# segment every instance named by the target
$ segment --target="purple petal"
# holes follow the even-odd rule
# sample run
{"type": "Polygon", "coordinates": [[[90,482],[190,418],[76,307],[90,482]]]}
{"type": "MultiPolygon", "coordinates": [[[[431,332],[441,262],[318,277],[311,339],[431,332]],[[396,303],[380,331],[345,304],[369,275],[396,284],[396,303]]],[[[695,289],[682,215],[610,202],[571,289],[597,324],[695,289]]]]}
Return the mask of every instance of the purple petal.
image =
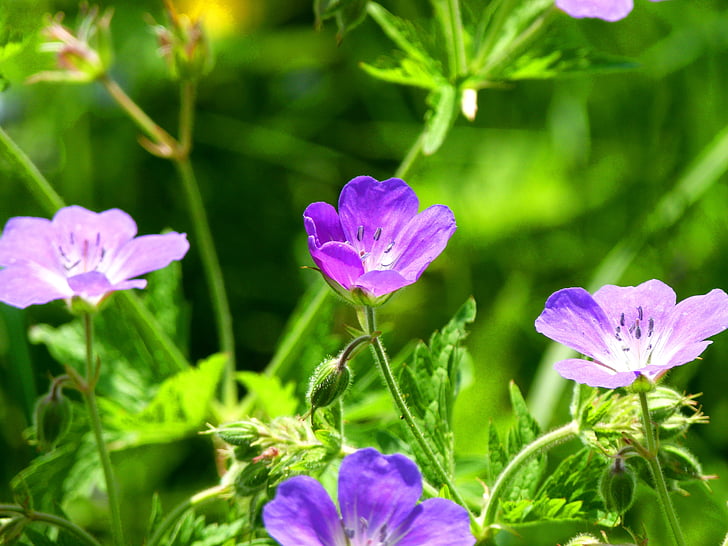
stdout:
{"type": "Polygon", "coordinates": [[[678,346],[672,354],[662,353],[655,360],[657,361],[654,367],[658,368],[670,368],[691,362],[699,357],[712,342],[710,341],[701,341],[703,342],[692,343],[688,345],[680,347],[678,346]]]}
{"type": "Polygon", "coordinates": [[[44,268],[54,271],[60,270],[57,253],[53,245],[53,231],[51,221],[43,218],[25,217],[10,218],[6,224],[0,239],[0,266],[7,266],[21,264],[41,264],[44,268]]]}
{"type": "Polygon", "coordinates": [[[408,530],[404,536],[396,542],[397,546],[420,546],[424,545],[433,546],[472,546],[476,541],[470,530],[470,522],[468,514],[464,508],[449,500],[438,498],[425,500],[415,508],[408,530]]]}
{"type": "Polygon", "coordinates": [[[93,300],[113,291],[135,288],[141,289],[146,287],[148,281],[141,279],[126,281],[112,285],[109,281],[105,274],[97,271],[92,271],[67,278],[68,286],[73,290],[74,294],[89,300],[93,300]]]}
{"type": "Polygon", "coordinates": [[[388,255],[383,255],[380,259],[383,267],[388,266],[397,271],[404,277],[412,282],[416,281],[422,273],[433,260],[443,252],[456,228],[456,224],[452,211],[444,205],[434,205],[412,218],[403,229],[388,255]]]}
{"type": "Polygon", "coordinates": [[[319,247],[325,243],[331,241],[339,241],[344,242],[346,238],[343,233],[339,217],[333,206],[327,203],[321,202],[317,202],[308,206],[304,212],[304,226],[308,235],[313,236],[316,246],[319,247]]]}
{"type": "Polygon", "coordinates": [[[137,226],[133,219],[126,213],[118,209],[111,209],[100,213],[96,213],[79,206],[70,206],[59,210],[53,218],[52,223],[59,237],[68,237],[72,232],[76,239],[92,241],[99,240],[107,252],[114,252],[123,245],[135,237],[137,230],[137,226]]]}
{"type": "Polygon", "coordinates": [[[0,270],[0,301],[12,306],[23,308],[36,304],[44,304],[54,300],[69,298],[75,294],[68,285],[65,277],[33,265],[18,265],[0,270]]]}
{"type": "Polygon", "coordinates": [[[609,362],[612,357],[606,342],[607,336],[613,335],[609,322],[603,310],[590,294],[582,288],[568,288],[557,291],[548,298],[544,310],[535,322],[536,330],[546,336],[596,360],[609,362]]]}
{"type": "Polygon", "coordinates": [[[344,236],[354,247],[358,253],[371,252],[373,245],[384,246],[397,237],[406,224],[417,214],[419,203],[416,194],[404,181],[394,178],[380,182],[368,176],[360,176],[347,183],[340,194],[339,203],[339,215],[344,236]]]}
{"type": "Polygon", "coordinates": [[[123,246],[116,255],[112,255],[110,265],[105,272],[109,280],[113,284],[153,271],[166,267],[173,261],[183,259],[189,248],[189,244],[185,235],[174,232],[160,235],[148,235],[135,238],[123,246]]]}
{"type": "Polygon", "coordinates": [[[326,243],[322,247],[317,247],[313,236],[309,236],[308,240],[310,253],[314,261],[324,274],[335,281],[346,289],[349,290],[364,272],[360,257],[350,245],[334,241],[326,243]]]}
{"type": "Polygon", "coordinates": [[[614,21],[619,20],[627,16],[633,10],[633,0],[556,0],[556,6],[571,16],[577,18],[589,17],[592,18],[599,18],[608,21],[614,21]]]}
{"type": "Polygon", "coordinates": [[[335,505],[319,482],[309,476],[296,476],[285,481],[278,486],[274,500],[265,505],[263,512],[263,520],[267,532],[283,546],[334,546],[347,544],[335,505]]]}
{"type": "Polygon", "coordinates": [[[362,536],[373,537],[379,536],[383,525],[389,531],[398,527],[413,509],[422,494],[422,480],[421,475],[415,463],[403,455],[383,455],[371,447],[359,450],[343,459],[340,470],[338,491],[339,501],[344,527],[348,532],[353,531],[359,540],[352,540],[354,544],[365,543],[362,536]]]}
{"type": "Polygon", "coordinates": [[[384,270],[382,271],[370,271],[359,277],[355,282],[355,286],[376,297],[380,297],[393,292],[407,285],[412,284],[415,280],[407,280],[398,271],[384,270]]]}
{"type": "Polygon", "coordinates": [[[614,388],[626,386],[632,384],[638,375],[638,372],[632,371],[626,371],[614,373],[595,362],[581,359],[568,359],[557,362],[554,366],[555,370],[563,377],[581,383],[594,387],[614,388]]]}
{"type": "Polygon", "coordinates": [[[690,297],[682,301],[673,309],[668,322],[668,329],[671,333],[671,342],[677,345],[684,345],[694,342],[703,340],[725,330],[728,326],[728,294],[719,289],[715,289],[707,294],[690,297]]]}
{"type": "Polygon", "coordinates": [[[656,327],[659,331],[675,307],[676,298],[674,290],[661,281],[652,279],[635,287],[631,286],[625,287],[610,285],[603,286],[592,296],[608,317],[611,328],[615,328],[621,321],[621,315],[624,314],[624,322],[628,325],[634,324],[640,313],[641,308],[644,322],[653,319],[656,327]]]}

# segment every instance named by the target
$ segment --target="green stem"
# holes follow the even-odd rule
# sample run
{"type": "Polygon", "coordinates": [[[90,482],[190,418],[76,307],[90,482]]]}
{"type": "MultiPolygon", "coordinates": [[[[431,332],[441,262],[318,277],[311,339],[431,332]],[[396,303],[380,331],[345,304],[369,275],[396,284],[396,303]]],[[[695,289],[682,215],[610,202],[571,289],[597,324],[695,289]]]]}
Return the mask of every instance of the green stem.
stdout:
{"type": "Polygon", "coordinates": [[[63,200],[55,191],[33,163],[1,127],[0,129],[0,156],[10,165],[7,171],[19,176],[32,195],[36,198],[45,211],[51,215],[64,206],[63,200]]]}
{"type": "Polygon", "coordinates": [[[452,57],[454,65],[451,70],[451,75],[454,80],[465,74],[467,70],[467,60],[462,27],[462,15],[459,0],[447,0],[448,18],[449,28],[447,32],[450,36],[452,51],[452,57]]]}
{"type": "Polygon", "coordinates": [[[83,529],[67,519],[51,514],[27,509],[20,505],[8,504],[0,504],[0,513],[19,514],[25,517],[29,520],[46,523],[67,531],[74,535],[84,543],[93,546],[101,546],[101,543],[83,529]]]}
{"type": "Polygon", "coordinates": [[[540,436],[528,445],[524,446],[521,450],[508,464],[501,472],[491,488],[483,516],[483,529],[488,533],[489,527],[495,523],[496,514],[500,499],[513,477],[521,470],[522,466],[534,456],[547,450],[577,435],[578,431],[578,424],[575,420],[561,427],[540,436]]]}
{"type": "Polygon", "coordinates": [[[415,161],[421,155],[424,141],[425,131],[424,128],[415,141],[407,152],[401,163],[395,172],[395,177],[400,178],[404,178],[410,170],[415,161]]]}
{"type": "Polygon", "coordinates": [[[147,546],[155,546],[163,540],[171,528],[177,523],[184,513],[193,508],[201,506],[216,499],[229,492],[229,486],[225,485],[218,485],[199,492],[176,506],[164,519],[157,527],[147,543],[147,546]]]}
{"type": "Polygon", "coordinates": [[[79,386],[85,401],[90,423],[94,436],[105,479],[111,516],[112,532],[113,541],[116,546],[122,546],[126,544],[124,540],[120,509],[119,494],[114,476],[110,458],[103,436],[103,429],[95,395],[96,373],[93,358],[93,335],[92,316],[88,313],[84,313],[83,318],[86,341],[86,372],[85,385],[79,386]]]}
{"type": "Polygon", "coordinates": [[[198,246],[206,278],[211,295],[211,301],[217,325],[220,347],[227,354],[228,358],[222,385],[222,402],[227,407],[233,406],[237,401],[237,392],[235,380],[235,343],[232,319],[222,273],[217,253],[214,244],[198,183],[188,157],[182,157],[174,160],[180,177],[191,216],[198,246]]]}
{"type": "Polygon", "coordinates": [[[676,513],[669,494],[659,460],[658,455],[658,448],[655,428],[653,427],[648,405],[647,394],[644,392],[639,392],[642,422],[647,446],[647,453],[643,454],[652,475],[660,504],[664,515],[670,528],[675,544],[679,546],[685,546],[686,543],[682,533],[676,513]]]}
{"type": "Polygon", "coordinates": [[[153,142],[156,146],[156,153],[164,157],[171,157],[177,152],[179,145],[173,137],[151,119],[126,93],[116,82],[107,75],[103,75],[99,80],[118,104],[153,142]]]}
{"type": "MultiPolygon", "coordinates": [[[[454,500],[468,511],[472,520],[474,519],[462,497],[456,488],[451,477],[435,454],[425,436],[417,424],[405,401],[401,391],[394,377],[391,366],[380,336],[376,336],[372,344],[372,353],[387,387],[402,418],[405,422],[419,446],[424,453],[431,465],[437,472],[442,483],[448,486],[454,500]]],[[[376,330],[375,309],[366,305],[365,309],[367,334],[373,335],[376,330]]]]}
{"type": "Polygon", "coordinates": [[[181,86],[180,95],[179,137],[180,156],[184,157],[188,156],[192,147],[192,135],[194,124],[195,103],[197,87],[195,81],[184,81],[181,86]]]}

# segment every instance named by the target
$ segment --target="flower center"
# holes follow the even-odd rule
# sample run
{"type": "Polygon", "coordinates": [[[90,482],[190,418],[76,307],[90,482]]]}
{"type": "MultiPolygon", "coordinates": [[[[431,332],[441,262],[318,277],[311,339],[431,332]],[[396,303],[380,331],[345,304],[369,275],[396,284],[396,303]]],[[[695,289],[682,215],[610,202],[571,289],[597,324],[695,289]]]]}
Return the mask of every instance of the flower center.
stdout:
{"type": "Polygon", "coordinates": [[[614,337],[618,344],[619,348],[625,356],[625,361],[627,370],[638,370],[645,367],[649,364],[653,348],[655,324],[654,319],[651,317],[645,321],[643,308],[640,306],[636,308],[637,314],[633,321],[628,325],[629,321],[626,318],[625,313],[621,313],[619,323],[615,330],[614,337]]]}
{"type": "Polygon", "coordinates": [[[388,534],[387,524],[385,523],[377,530],[370,532],[369,523],[363,516],[359,521],[358,530],[345,528],[345,534],[348,540],[349,546],[393,546],[394,543],[389,541],[388,534]]]}
{"type": "Polygon", "coordinates": [[[383,230],[383,227],[377,227],[372,234],[370,241],[365,241],[366,231],[364,225],[359,225],[356,235],[358,252],[364,266],[365,271],[386,269],[392,268],[396,262],[399,256],[392,251],[396,242],[391,238],[385,246],[384,242],[388,239],[381,239],[383,230]]]}
{"type": "Polygon", "coordinates": [[[73,232],[69,232],[68,240],[59,244],[57,248],[60,256],[60,261],[68,277],[92,271],[99,271],[106,255],[106,250],[101,244],[101,236],[98,232],[93,240],[86,238],[77,238],[73,232]]]}

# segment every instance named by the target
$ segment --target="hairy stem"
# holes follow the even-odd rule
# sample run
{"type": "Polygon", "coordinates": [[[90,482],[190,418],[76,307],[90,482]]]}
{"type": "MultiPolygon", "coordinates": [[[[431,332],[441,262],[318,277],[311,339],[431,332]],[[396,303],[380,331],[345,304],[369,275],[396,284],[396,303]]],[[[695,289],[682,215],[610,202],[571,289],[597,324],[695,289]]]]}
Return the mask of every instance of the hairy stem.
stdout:
{"type": "MultiPolygon", "coordinates": [[[[399,412],[419,446],[426,456],[432,467],[436,469],[442,482],[448,486],[454,500],[468,511],[472,520],[474,519],[462,497],[456,488],[451,477],[435,454],[430,444],[416,422],[413,415],[406,403],[395,378],[387,355],[380,337],[375,336],[372,345],[372,353],[388,389],[399,412]]],[[[375,312],[374,308],[367,306],[365,309],[367,334],[373,335],[376,330],[375,312]]]]}
{"type": "Polygon", "coordinates": [[[118,488],[114,476],[109,453],[103,437],[102,425],[95,394],[95,388],[97,371],[94,364],[93,355],[93,335],[92,316],[88,313],[84,313],[83,318],[86,342],[86,373],[85,384],[79,387],[85,401],[90,423],[97,447],[105,479],[110,509],[113,541],[116,546],[125,546],[121,516],[118,488]]]}
{"type": "Polygon", "coordinates": [[[491,488],[483,516],[483,527],[486,533],[490,532],[489,527],[494,524],[500,499],[510,482],[522,468],[532,457],[549,449],[577,435],[579,426],[575,420],[561,427],[540,436],[528,445],[524,446],[521,450],[508,464],[501,472],[491,488]]]}
{"type": "Polygon", "coordinates": [[[232,319],[221,268],[200,191],[195,175],[188,157],[183,157],[175,160],[175,164],[182,182],[187,203],[192,219],[196,238],[207,282],[210,292],[212,305],[216,321],[220,347],[227,354],[228,358],[222,385],[222,402],[227,408],[237,403],[237,391],[235,381],[235,343],[232,319]]]}
{"type": "Polygon", "coordinates": [[[84,544],[95,546],[101,546],[101,543],[79,526],[64,518],[51,514],[28,509],[22,506],[13,504],[0,504],[0,514],[18,514],[23,516],[33,522],[40,522],[48,524],[64,530],[72,534],[84,544]]]}
{"type": "Polygon", "coordinates": [[[147,543],[147,546],[158,546],[170,530],[188,510],[198,507],[217,499],[223,495],[229,493],[229,486],[225,485],[218,485],[202,491],[183,501],[174,508],[155,529],[151,537],[147,543]]]}
{"type": "Polygon", "coordinates": [[[669,527],[675,544],[679,546],[686,546],[686,542],[682,533],[676,513],[669,494],[658,456],[658,448],[655,428],[653,426],[649,410],[647,395],[645,392],[639,392],[642,422],[647,446],[647,453],[642,453],[647,463],[654,481],[660,505],[664,516],[667,521],[669,527]]]}

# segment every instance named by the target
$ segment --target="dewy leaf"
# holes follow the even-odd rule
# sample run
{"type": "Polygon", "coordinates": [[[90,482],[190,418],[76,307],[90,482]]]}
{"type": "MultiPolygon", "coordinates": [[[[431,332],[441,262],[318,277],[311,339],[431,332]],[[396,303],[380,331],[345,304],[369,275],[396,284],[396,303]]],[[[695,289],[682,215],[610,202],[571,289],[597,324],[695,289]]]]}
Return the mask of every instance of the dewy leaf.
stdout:
{"type": "Polygon", "coordinates": [[[152,443],[161,443],[177,440],[197,431],[209,413],[210,403],[214,398],[216,389],[227,358],[226,354],[216,354],[200,362],[197,367],[176,374],[162,383],[153,398],[142,411],[135,413],[130,412],[125,408],[107,399],[99,399],[100,406],[105,413],[104,422],[109,429],[116,429],[117,437],[110,447],[117,450],[152,443]]]}
{"type": "Polygon", "coordinates": [[[456,89],[452,86],[448,84],[444,84],[431,92],[427,98],[427,102],[430,108],[426,114],[425,119],[425,131],[423,139],[423,152],[426,156],[435,153],[439,149],[453,124],[458,108],[456,97],[457,93],[456,89]]]}
{"type": "MultiPolygon", "coordinates": [[[[460,345],[467,335],[466,327],[475,319],[476,309],[475,300],[470,297],[441,331],[432,334],[429,344],[421,342],[415,347],[411,364],[402,366],[400,373],[400,385],[407,398],[407,402],[419,426],[426,431],[431,446],[446,471],[453,472],[453,435],[451,429],[451,420],[452,408],[459,385],[460,368],[466,357],[468,352],[460,345]]],[[[432,467],[416,443],[412,441],[410,445],[426,479],[432,484],[441,485],[439,475],[432,467]]]]}
{"type": "Polygon", "coordinates": [[[289,383],[284,386],[279,376],[270,376],[248,371],[244,371],[236,374],[236,378],[248,389],[248,391],[256,396],[255,401],[261,407],[268,417],[273,418],[281,416],[294,415],[298,406],[298,400],[295,395],[295,384],[289,383]]]}

